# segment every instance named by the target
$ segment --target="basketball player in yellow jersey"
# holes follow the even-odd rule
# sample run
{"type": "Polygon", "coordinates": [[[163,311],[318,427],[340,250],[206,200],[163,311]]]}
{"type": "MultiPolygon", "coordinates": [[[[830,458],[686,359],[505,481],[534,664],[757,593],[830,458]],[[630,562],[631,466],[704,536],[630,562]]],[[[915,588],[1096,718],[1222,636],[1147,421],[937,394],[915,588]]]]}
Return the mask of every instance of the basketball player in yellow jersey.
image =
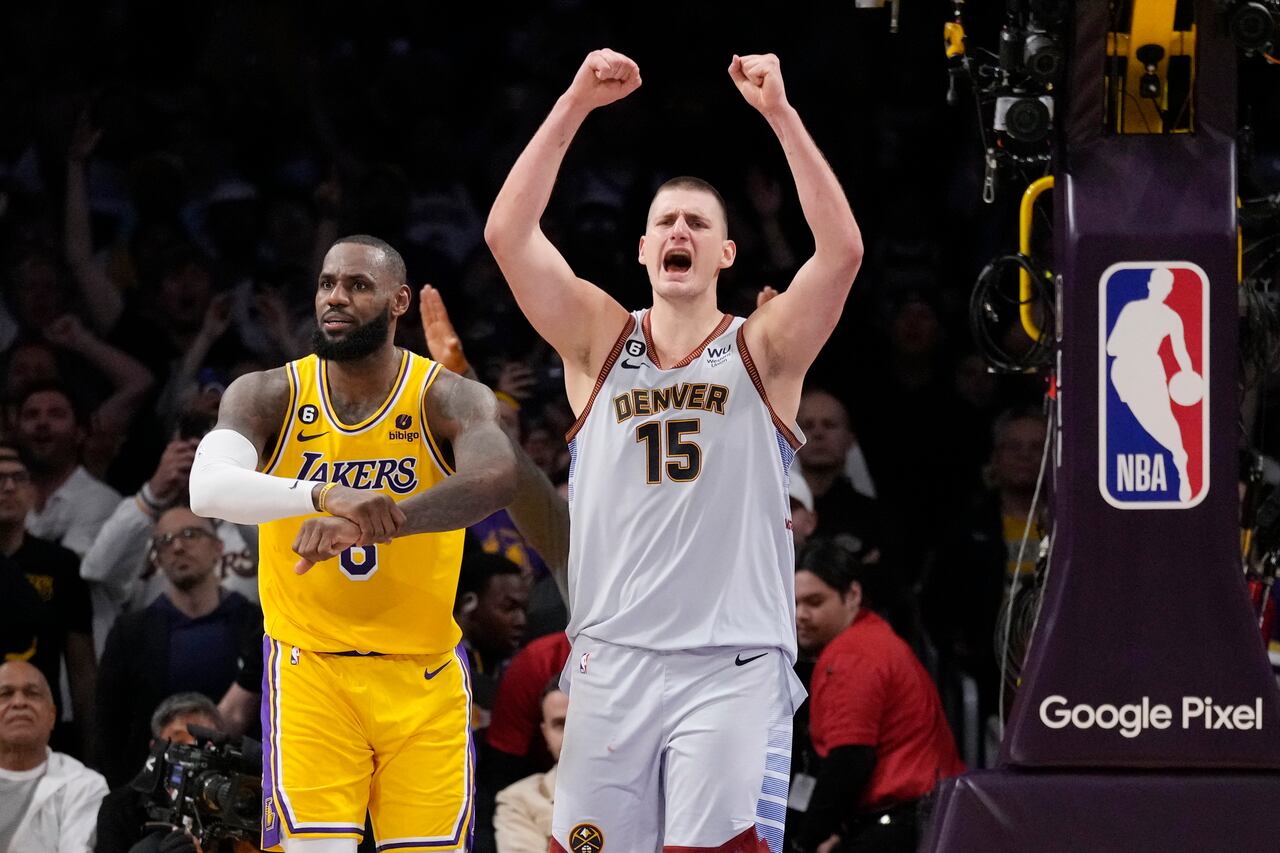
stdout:
{"type": "Polygon", "coordinates": [[[338,240],[326,254],[316,293],[315,355],[235,381],[223,397],[217,426],[201,443],[191,474],[191,505],[198,514],[261,525],[259,573],[265,621],[263,847],[294,853],[355,853],[368,808],[380,851],[464,851],[471,833],[474,789],[468,670],[452,611],[461,556],[463,529],[509,503],[517,480],[513,449],[499,425],[495,398],[486,388],[392,345],[396,322],[412,305],[403,262],[392,246],[363,234],[338,240]]]}

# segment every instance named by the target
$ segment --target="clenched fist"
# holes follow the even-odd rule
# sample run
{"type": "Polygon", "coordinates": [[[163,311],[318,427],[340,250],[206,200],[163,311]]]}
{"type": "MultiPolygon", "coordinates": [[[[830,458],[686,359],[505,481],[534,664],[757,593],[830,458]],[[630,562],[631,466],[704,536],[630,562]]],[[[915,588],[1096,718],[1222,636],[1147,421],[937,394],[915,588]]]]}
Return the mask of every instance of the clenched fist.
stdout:
{"type": "Polygon", "coordinates": [[[293,550],[300,556],[294,568],[297,574],[303,574],[311,569],[314,564],[333,558],[359,541],[361,534],[360,527],[345,518],[335,517],[318,517],[305,520],[293,544],[293,550]]]}
{"type": "Polygon", "coordinates": [[[747,102],[767,118],[788,107],[778,58],[773,54],[740,56],[734,55],[728,71],[736,86],[747,102]]]}
{"type": "MultiPolygon", "coordinates": [[[[377,491],[351,488],[337,484],[327,495],[325,501],[325,510],[333,516],[346,519],[354,524],[359,530],[358,542],[348,544],[367,545],[390,542],[406,518],[403,512],[389,496],[377,491]]],[[[313,491],[318,496],[319,487],[313,491]]]]}
{"type": "Polygon", "coordinates": [[[639,69],[634,61],[622,54],[609,49],[593,51],[587,56],[566,93],[575,103],[588,110],[604,106],[629,95],[641,85],[639,69]]]}

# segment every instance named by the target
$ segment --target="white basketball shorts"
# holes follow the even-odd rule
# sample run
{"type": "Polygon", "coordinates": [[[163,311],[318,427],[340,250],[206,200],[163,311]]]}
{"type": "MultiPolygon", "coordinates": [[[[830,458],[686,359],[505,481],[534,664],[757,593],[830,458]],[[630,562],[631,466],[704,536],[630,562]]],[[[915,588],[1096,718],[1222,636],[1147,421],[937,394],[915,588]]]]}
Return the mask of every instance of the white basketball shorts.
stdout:
{"type": "Polygon", "coordinates": [[[671,652],[657,652],[615,645],[579,635],[561,681],[571,695],[554,801],[552,850],[580,853],[647,853],[651,851],[781,852],[789,779],[793,715],[805,693],[783,652],[775,648],[716,648],[671,652]]]}

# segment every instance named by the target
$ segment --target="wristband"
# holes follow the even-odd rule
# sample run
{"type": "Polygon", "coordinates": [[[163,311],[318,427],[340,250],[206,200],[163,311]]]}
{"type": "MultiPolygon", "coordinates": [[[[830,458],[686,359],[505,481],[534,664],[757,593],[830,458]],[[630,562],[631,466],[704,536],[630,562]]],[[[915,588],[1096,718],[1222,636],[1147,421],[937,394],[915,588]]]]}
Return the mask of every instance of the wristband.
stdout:
{"type": "Polygon", "coordinates": [[[165,505],[157,498],[149,487],[149,483],[143,483],[138,493],[138,498],[155,512],[159,512],[165,509],[165,505]]]}
{"type": "Polygon", "coordinates": [[[321,512],[326,512],[325,500],[328,492],[338,485],[336,482],[329,482],[322,486],[318,493],[316,501],[316,509],[321,512]]]}
{"type": "Polygon", "coordinates": [[[135,504],[140,512],[154,523],[158,518],[159,511],[147,503],[140,494],[135,494],[134,498],[135,504]]]}

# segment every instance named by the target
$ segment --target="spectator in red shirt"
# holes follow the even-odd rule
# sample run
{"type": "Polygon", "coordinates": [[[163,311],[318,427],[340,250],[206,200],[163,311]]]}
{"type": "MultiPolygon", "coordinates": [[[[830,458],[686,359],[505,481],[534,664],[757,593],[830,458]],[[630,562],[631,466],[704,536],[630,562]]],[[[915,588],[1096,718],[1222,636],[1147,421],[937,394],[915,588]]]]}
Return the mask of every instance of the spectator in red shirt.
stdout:
{"type": "Polygon", "coordinates": [[[503,674],[498,686],[487,735],[490,763],[490,775],[499,790],[534,773],[548,771],[555,762],[541,733],[542,705],[547,683],[561,672],[570,653],[570,643],[564,632],[560,631],[534,640],[517,653],[503,674]]]}
{"type": "Polygon", "coordinates": [[[863,606],[859,561],[845,549],[826,540],[811,541],[799,558],[796,576],[797,640],[803,653],[818,655],[810,690],[810,736],[822,761],[805,820],[800,844],[805,851],[856,853],[910,853],[917,848],[916,805],[940,780],[964,772],[934,684],[910,648],[880,616],[863,606]]]}

